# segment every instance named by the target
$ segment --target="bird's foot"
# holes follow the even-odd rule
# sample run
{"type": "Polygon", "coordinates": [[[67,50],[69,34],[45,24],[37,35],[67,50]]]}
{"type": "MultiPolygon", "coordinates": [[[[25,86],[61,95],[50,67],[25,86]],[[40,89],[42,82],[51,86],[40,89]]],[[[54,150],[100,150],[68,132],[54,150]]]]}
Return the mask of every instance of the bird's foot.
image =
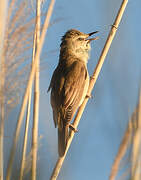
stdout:
{"type": "Polygon", "coordinates": [[[87,93],[86,98],[93,98],[93,96],[88,94],[87,93]]]}
{"type": "Polygon", "coordinates": [[[77,132],[79,131],[71,124],[69,124],[69,128],[76,133],[77,132]]]}

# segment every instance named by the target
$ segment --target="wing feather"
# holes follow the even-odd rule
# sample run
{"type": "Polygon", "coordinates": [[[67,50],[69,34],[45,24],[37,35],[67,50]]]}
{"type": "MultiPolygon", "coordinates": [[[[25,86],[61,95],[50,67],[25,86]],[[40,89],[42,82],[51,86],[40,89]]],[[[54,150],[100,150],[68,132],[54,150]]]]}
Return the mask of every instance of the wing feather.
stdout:
{"type": "Polygon", "coordinates": [[[83,92],[84,92],[84,88],[87,76],[87,71],[86,67],[84,63],[80,61],[76,61],[72,64],[72,68],[68,73],[65,78],[63,89],[63,97],[64,95],[63,101],[62,103],[66,110],[66,114],[68,108],[70,112],[71,111],[72,114],[71,119],[66,119],[66,121],[70,121],[72,118],[72,117],[76,111],[82,98],[83,92]]]}

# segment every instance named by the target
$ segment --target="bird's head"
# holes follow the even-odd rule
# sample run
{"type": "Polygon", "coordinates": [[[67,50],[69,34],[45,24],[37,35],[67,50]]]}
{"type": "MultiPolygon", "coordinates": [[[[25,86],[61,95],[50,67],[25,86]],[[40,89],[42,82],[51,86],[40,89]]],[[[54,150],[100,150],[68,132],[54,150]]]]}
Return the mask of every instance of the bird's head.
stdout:
{"type": "Polygon", "coordinates": [[[98,32],[98,31],[93,32],[88,34],[86,34],[74,29],[70,29],[72,30],[67,31],[63,37],[62,36],[61,50],[64,50],[65,49],[67,53],[70,53],[68,54],[74,55],[81,60],[82,60],[86,62],[87,62],[87,61],[89,57],[89,52],[91,48],[90,43],[93,39],[94,40],[98,39],[98,37],[92,38],[90,38],[90,36],[98,32]]]}

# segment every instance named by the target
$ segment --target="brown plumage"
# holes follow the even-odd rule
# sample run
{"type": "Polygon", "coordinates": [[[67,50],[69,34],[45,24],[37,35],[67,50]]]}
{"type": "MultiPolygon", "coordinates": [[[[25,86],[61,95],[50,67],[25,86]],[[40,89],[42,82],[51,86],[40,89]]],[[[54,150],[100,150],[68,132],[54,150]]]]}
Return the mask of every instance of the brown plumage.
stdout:
{"type": "Polygon", "coordinates": [[[61,45],[59,61],[58,65],[53,74],[50,85],[48,90],[52,89],[51,90],[51,103],[53,111],[53,116],[55,127],[59,126],[58,127],[58,150],[59,156],[63,156],[65,152],[67,143],[69,136],[69,126],[70,122],[72,119],[78,108],[82,103],[86,95],[88,89],[89,83],[89,75],[87,69],[87,61],[89,56],[88,53],[90,49],[90,39],[86,39],[89,37],[89,34],[85,34],[80,32],[81,31],[74,30],[70,30],[63,36],[61,45]]]}

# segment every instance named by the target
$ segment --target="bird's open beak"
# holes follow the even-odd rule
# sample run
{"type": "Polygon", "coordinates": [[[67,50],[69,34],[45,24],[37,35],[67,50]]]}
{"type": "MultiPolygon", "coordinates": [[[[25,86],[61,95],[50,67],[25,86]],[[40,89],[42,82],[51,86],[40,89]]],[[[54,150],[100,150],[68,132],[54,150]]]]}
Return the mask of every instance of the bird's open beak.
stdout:
{"type": "Polygon", "coordinates": [[[94,31],[96,32],[92,32],[88,34],[90,36],[94,34],[100,32],[98,31],[94,31]]]}
{"type": "MultiPolygon", "coordinates": [[[[96,38],[89,38],[85,39],[89,41],[87,42],[92,42],[90,41],[99,39],[99,37],[94,37],[96,38]]],[[[92,36],[94,34],[100,32],[98,31],[94,31],[96,32],[92,32],[88,34],[88,37],[92,36]]]]}

